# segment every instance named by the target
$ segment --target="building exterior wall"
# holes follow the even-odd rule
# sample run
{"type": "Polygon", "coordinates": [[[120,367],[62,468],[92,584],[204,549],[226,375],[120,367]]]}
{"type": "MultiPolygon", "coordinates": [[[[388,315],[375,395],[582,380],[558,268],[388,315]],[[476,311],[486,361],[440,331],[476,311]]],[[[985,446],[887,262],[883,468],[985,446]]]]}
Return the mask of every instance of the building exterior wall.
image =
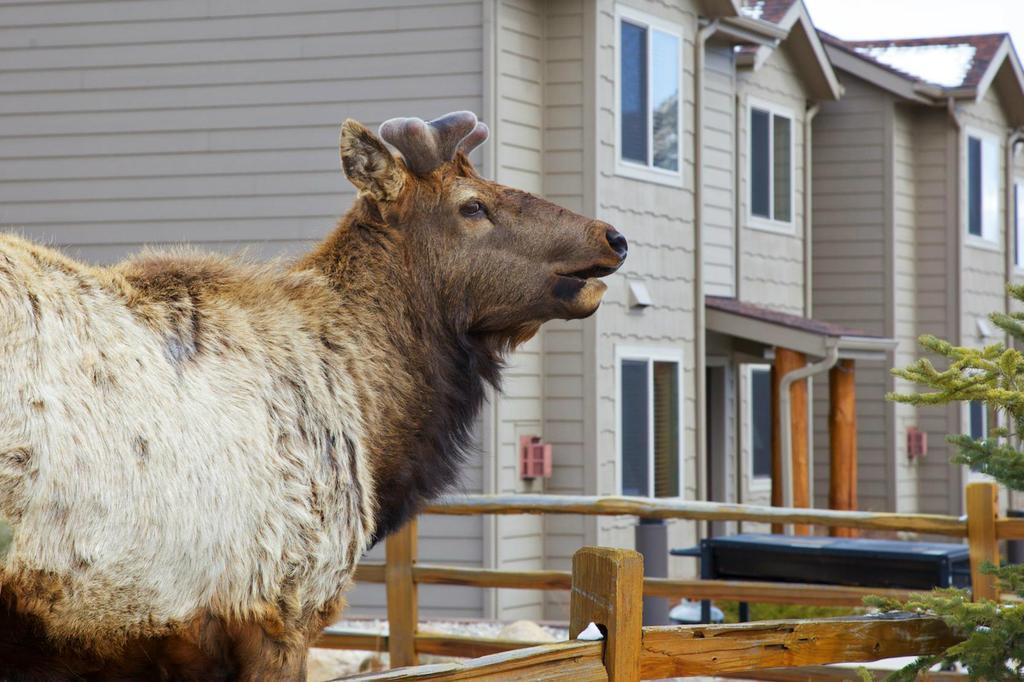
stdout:
{"type": "MultiPolygon", "coordinates": [[[[697,496],[694,419],[695,409],[693,331],[694,327],[693,286],[695,252],[693,222],[694,37],[697,27],[697,8],[692,0],[669,2],[640,0],[618,3],[608,0],[598,0],[596,20],[597,151],[596,217],[629,230],[630,256],[617,276],[610,278],[605,300],[595,317],[596,422],[597,494],[618,494],[617,466],[616,415],[620,408],[615,381],[615,347],[682,350],[683,453],[683,494],[691,500],[697,496]],[[675,187],[616,175],[616,132],[614,80],[617,42],[615,24],[615,4],[638,10],[678,26],[683,36],[681,181],[675,187]],[[639,313],[628,308],[627,279],[644,279],[654,303],[639,313]]],[[[596,541],[603,545],[632,546],[634,519],[600,517],[596,541]]],[[[694,523],[672,523],[669,540],[674,547],[693,542],[694,523]]]]}
{"type": "Polygon", "coordinates": [[[737,92],[739,96],[739,134],[740,178],[739,217],[741,228],[739,232],[739,285],[738,298],[751,303],[797,315],[804,315],[804,204],[803,200],[804,146],[803,128],[808,100],[806,89],[784,44],[773,52],[757,70],[741,69],[737,76],[737,92]],[[758,101],[784,107],[792,117],[793,155],[793,219],[791,227],[778,230],[767,230],[751,225],[749,202],[749,126],[751,105],[758,101]]]}
{"type": "MultiPolygon", "coordinates": [[[[914,153],[915,171],[917,243],[916,271],[918,335],[931,334],[945,338],[954,335],[953,306],[949,305],[958,290],[955,247],[960,221],[954,221],[955,209],[947,199],[957,192],[957,140],[947,113],[942,110],[919,110],[915,119],[914,153]]],[[[936,407],[917,410],[918,427],[928,435],[929,453],[918,465],[918,507],[921,512],[948,513],[958,507],[960,485],[958,468],[949,464],[952,453],[945,441],[947,435],[959,429],[954,410],[936,407]]]]}
{"type": "Polygon", "coordinates": [[[706,295],[736,296],[736,239],[737,233],[736,210],[736,122],[736,93],[737,81],[735,55],[731,45],[711,42],[706,46],[705,76],[703,100],[704,134],[702,157],[703,165],[703,270],[706,295]]]}
{"type": "MultiPolygon", "coordinates": [[[[584,123],[588,107],[584,97],[593,92],[585,86],[585,30],[594,15],[585,13],[584,0],[552,0],[545,3],[544,82],[544,195],[572,210],[588,213],[584,191],[585,180],[584,123]]],[[[590,454],[587,448],[584,392],[586,353],[586,321],[551,321],[544,327],[544,436],[553,446],[554,457],[552,478],[546,482],[546,491],[556,494],[587,494],[587,471],[590,454]]],[[[545,568],[570,571],[573,552],[586,543],[587,519],[581,516],[549,515],[543,517],[545,540],[545,568]]],[[[548,591],[545,618],[564,619],[568,613],[568,592],[548,591]]]]}
{"type": "MultiPolygon", "coordinates": [[[[890,235],[889,195],[892,176],[890,165],[892,98],[873,86],[844,74],[845,94],[839,101],[824,103],[813,123],[813,317],[844,324],[872,334],[887,335],[887,299],[892,289],[886,261],[890,235]]],[[[858,501],[861,508],[880,510],[890,509],[887,433],[887,406],[884,401],[888,367],[883,363],[856,362],[856,376],[858,436],[858,501]]],[[[829,381],[827,373],[814,380],[814,456],[815,498],[818,505],[828,507],[829,457],[829,381]]]]}

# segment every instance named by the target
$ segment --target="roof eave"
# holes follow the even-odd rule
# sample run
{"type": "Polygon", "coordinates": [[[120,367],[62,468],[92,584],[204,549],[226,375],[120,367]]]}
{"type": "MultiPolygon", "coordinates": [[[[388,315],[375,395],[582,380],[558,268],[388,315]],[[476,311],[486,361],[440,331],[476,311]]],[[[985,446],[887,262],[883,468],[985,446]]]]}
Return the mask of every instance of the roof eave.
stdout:
{"type": "Polygon", "coordinates": [[[772,44],[787,37],[789,31],[773,23],[751,18],[746,16],[724,17],[720,23],[719,32],[729,30],[747,33],[751,38],[750,42],[755,42],[759,44],[772,44]]]}

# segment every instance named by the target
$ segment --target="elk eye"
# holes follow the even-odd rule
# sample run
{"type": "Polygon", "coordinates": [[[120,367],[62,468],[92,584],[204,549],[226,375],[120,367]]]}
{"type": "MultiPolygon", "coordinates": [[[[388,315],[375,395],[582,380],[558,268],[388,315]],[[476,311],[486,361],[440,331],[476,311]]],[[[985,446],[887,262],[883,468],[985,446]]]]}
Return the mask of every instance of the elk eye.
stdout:
{"type": "Polygon", "coordinates": [[[477,218],[482,217],[485,213],[483,205],[478,201],[468,201],[460,207],[460,212],[464,217],[471,218],[477,218]]]}

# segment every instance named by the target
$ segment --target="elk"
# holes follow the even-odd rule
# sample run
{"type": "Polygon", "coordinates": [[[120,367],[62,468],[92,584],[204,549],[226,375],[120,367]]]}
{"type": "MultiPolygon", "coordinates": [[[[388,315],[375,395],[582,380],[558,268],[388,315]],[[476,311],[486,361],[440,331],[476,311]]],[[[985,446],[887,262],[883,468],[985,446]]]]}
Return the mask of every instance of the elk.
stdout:
{"type": "Polygon", "coordinates": [[[583,318],[595,312],[607,286],[599,279],[615,271],[626,257],[627,242],[613,227],[480,177],[466,155],[489,135],[471,112],[457,112],[435,120],[391,119],[376,134],[351,119],[342,124],[340,147],[342,168],[359,192],[351,208],[322,243],[295,261],[261,264],[194,252],[145,253],[107,268],[91,267],[13,236],[0,236],[0,514],[13,529],[13,541],[0,563],[0,679],[303,679],[307,647],[339,612],[358,557],[456,480],[471,425],[489,385],[497,388],[504,354],[533,336],[546,320],[583,318]]]}

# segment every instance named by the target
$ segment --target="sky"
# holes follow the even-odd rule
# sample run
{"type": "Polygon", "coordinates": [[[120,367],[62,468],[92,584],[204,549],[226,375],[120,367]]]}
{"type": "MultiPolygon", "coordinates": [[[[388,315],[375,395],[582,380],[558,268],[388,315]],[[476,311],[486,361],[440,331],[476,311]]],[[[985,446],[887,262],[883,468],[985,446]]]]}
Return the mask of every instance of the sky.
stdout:
{"type": "Polygon", "coordinates": [[[944,36],[980,33],[1011,33],[1018,55],[1024,56],[1024,0],[804,0],[816,27],[847,40],[944,36]]]}

